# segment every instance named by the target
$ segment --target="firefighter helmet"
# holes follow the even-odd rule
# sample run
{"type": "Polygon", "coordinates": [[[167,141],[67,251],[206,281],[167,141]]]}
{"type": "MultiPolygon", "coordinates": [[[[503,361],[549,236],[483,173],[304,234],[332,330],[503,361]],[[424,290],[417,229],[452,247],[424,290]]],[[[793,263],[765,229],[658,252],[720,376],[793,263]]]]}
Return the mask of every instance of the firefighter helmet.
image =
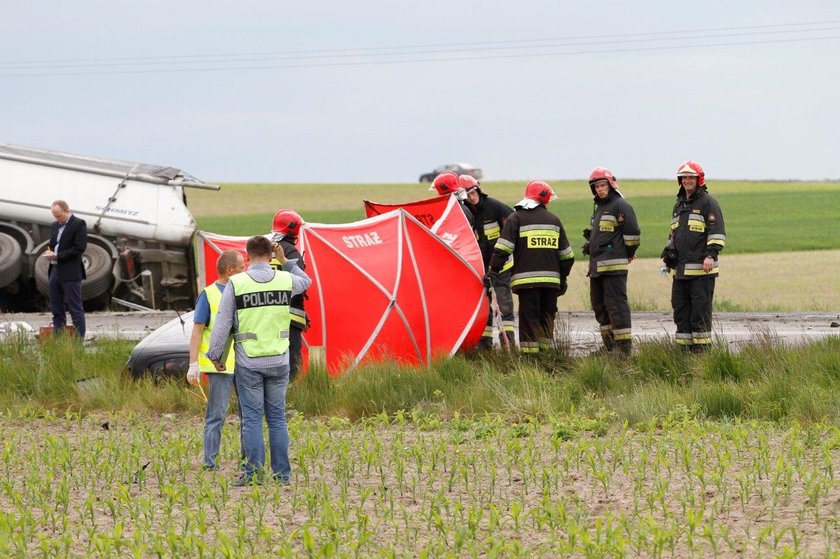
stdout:
{"type": "Polygon", "coordinates": [[[459,183],[460,187],[468,191],[474,188],[480,188],[480,183],[473,176],[464,174],[459,176],[459,183]]]}
{"type": "Polygon", "coordinates": [[[549,202],[557,199],[557,197],[550,185],[544,181],[538,180],[533,180],[526,184],[525,193],[525,198],[537,202],[538,204],[547,205],[549,202]]]}
{"type": "Polygon", "coordinates": [[[429,190],[436,190],[439,195],[446,195],[456,193],[461,188],[459,182],[459,175],[453,171],[444,171],[435,177],[429,190]]]}
{"type": "Polygon", "coordinates": [[[281,209],[275,214],[272,229],[273,233],[281,235],[283,237],[292,237],[297,238],[300,229],[305,223],[298,213],[290,209],[281,209]]]}
{"type": "Polygon", "coordinates": [[[590,187],[594,187],[594,183],[600,180],[607,180],[611,188],[615,190],[617,189],[617,181],[613,173],[608,169],[604,167],[596,167],[589,176],[589,183],[590,187]]]}
{"type": "Polygon", "coordinates": [[[686,176],[693,176],[697,177],[697,187],[705,187],[705,174],[703,169],[697,161],[688,160],[679,167],[677,175],[678,183],[681,183],[680,178],[686,176]]]}

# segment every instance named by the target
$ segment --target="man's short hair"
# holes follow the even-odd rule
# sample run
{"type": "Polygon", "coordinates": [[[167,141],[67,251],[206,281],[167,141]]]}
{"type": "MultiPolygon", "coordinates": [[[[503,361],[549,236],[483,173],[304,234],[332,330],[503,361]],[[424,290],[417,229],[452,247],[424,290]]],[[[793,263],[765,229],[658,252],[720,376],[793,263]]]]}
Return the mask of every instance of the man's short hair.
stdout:
{"type": "Polygon", "coordinates": [[[60,199],[53,201],[50,207],[52,208],[53,207],[57,206],[63,211],[61,212],[66,212],[70,210],[69,204],[65,201],[60,199]]]}
{"type": "Polygon", "coordinates": [[[218,274],[221,275],[225,273],[228,267],[233,267],[237,266],[241,257],[240,253],[237,250],[229,249],[222,252],[218,258],[216,266],[218,274]]]}
{"type": "Polygon", "coordinates": [[[274,251],[270,241],[263,236],[260,235],[249,238],[246,244],[246,250],[251,260],[254,257],[261,257],[272,256],[274,251]]]}

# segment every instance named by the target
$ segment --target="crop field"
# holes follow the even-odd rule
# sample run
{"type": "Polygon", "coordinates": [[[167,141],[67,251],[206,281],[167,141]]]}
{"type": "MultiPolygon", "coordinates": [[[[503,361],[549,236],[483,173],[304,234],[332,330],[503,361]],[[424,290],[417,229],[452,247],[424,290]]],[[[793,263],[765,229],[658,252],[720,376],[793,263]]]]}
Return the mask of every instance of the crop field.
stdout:
{"type": "Polygon", "coordinates": [[[270,484],[242,489],[231,487],[237,455],[235,424],[228,422],[223,443],[223,468],[217,472],[200,471],[201,421],[199,417],[144,419],[137,417],[17,416],[0,419],[5,436],[0,458],[0,548],[2,556],[195,557],[461,557],[529,557],[545,556],[614,557],[831,557],[840,550],[838,523],[840,432],[836,427],[793,424],[785,426],[754,421],[712,422],[697,420],[689,409],[681,409],[636,428],[610,427],[603,417],[557,417],[508,421],[496,416],[473,419],[381,414],[356,423],[340,419],[291,421],[294,475],[291,487],[270,484]]]}

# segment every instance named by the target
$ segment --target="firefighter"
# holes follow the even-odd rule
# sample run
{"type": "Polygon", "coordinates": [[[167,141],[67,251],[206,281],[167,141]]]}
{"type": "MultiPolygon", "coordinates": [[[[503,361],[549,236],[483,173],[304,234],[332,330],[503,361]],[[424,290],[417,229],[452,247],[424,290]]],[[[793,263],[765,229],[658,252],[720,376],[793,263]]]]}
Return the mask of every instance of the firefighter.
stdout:
{"type": "Polygon", "coordinates": [[[491,306],[490,314],[479,345],[479,349],[489,349],[493,347],[494,314],[492,303],[491,288],[495,294],[498,306],[498,311],[501,315],[503,331],[499,332],[500,341],[508,347],[514,346],[514,317],[512,293],[510,286],[510,271],[514,261],[511,256],[490,284],[489,267],[495,245],[506,220],[514,212],[510,207],[498,200],[489,196],[482,191],[480,184],[475,178],[469,175],[460,175],[459,181],[466,194],[465,204],[472,214],[474,223],[473,228],[482,256],[485,269],[485,282],[487,289],[488,302],[491,306]]]}
{"type": "Polygon", "coordinates": [[[559,218],[547,210],[546,205],[557,196],[546,182],[533,180],[526,185],[524,199],[515,205],[515,210],[507,220],[495,245],[490,267],[491,282],[503,268],[509,257],[513,255],[511,290],[519,296],[519,336],[520,348],[523,353],[537,353],[542,349],[547,349],[552,345],[554,326],[557,310],[557,297],[566,293],[567,279],[574,262],[574,254],[559,218]]]}
{"type": "MultiPolygon", "coordinates": [[[[304,272],[306,268],[304,260],[297,248],[298,235],[301,228],[305,223],[301,216],[291,209],[281,209],[275,214],[272,229],[273,235],[272,240],[280,246],[287,260],[297,260],[297,265],[304,272]]],[[[302,333],[308,329],[309,319],[304,308],[307,295],[305,290],[303,293],[293,296],[290,303],[291,325],[289,336],[289,350],[290,382],[294,381],[301,367],[302,333]]],[[[278,271],[281,267],[278,260],[274,257],[271,261],[271,267],[278,271]]]]}
{"type": "Polygon", "coordinates": [[[627,356],[631,351],[631,316],[627,293],[627,279],[629,264],[635,257],[635,253],[640,243],[640,229],[633,209],[618,189],[616,179],[611,170],[598,166],[589,176],[589,185],[594,197],[594,209],[589,228],[583,230],[585,241],[581,252],[590,257],[587,275],[590,279],[590,298],[592,309],[600,326],[600,331],[606,352],[617,349],[627,356]]]}
{"type": "Polygon", "coordinates": [[[672,214],[669,237],[661,256],[665,264],[673,273],[671,301],[677,328],[675,343],[697,354],[707,350],[711,345],[712,303],[716,278],[719,272],[718,257],[726,242],[724,219],[719,204],[707,191],[704,171],[697,161],[688,160],[679,167],[677,177],[679,188],[672,214]]]}
{"type": "Polygon", "coordinates": [[[218,372],[213,364],[206,356],[209,346],[209,342],[224,289],[228,283],[229,277],[244,270],[244,260],[241,254],[235,250],[225,250],[220,255],[216,263],[218,279],[200,292],[196,302],[189,348],[190,359],[187,380],[190,384],[197,385],[201,382],[200,376],[205,373],[209,386],[209,395],[205,413],[204,444],[204,458],[203,469],[208,470],[218,470],[217,457],[219,453],[222,430],[227,414],[230,395],[233,388],[234,352],[228,352],[225,363],[225,371],[218,372]]]}
{"type": "Polygon", "coordinates": [[[463,188],[460,184],[459,175],[453,171],[444,171],[436,176],[428,190],[435,191],[441,196],[455,195],[465,216],[471,227],[475,226],[472,212],[468,210],[464,202],[466,194],[463,188]]]}

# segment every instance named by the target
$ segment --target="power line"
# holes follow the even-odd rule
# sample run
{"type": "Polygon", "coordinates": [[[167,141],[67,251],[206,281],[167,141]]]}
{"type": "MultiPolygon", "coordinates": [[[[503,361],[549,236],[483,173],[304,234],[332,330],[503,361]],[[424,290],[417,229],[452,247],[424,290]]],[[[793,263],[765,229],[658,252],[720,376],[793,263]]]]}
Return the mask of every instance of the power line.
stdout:
{"type": "MultiPolygon", "coordinates": [[[[840,29],[839,20],[804,24],[786,24],[704,30],[695,30],[693,38],[685,35],[693,31],[672,31],[615,35],[606,40],[589,36],[563,38],[404,46],[381,48],[281,51],[273,53],[252,53],[217,55],[187,55],[168,57],[150,57],[91,59],[79,61],[66,60],[59,66],[56,61],[48,61],[53,65],[20,68],[23,62],[0,63],[0,77],[26,77],[209,72],[398,64],[527,58],[561,57],[600,54],[611,54],[792,43],[831,40],[838,39],[840,35],[825,35],[776,38],[730,42],[707,42],[716,39],[735,39],[782,34],[823,33],[840,29]],[[631,45],[680,40],[680,44],[635,47],[631,45]],[[254,65],[258,63],[273,60],[289,60],[294,63],[254,65]],[[486,53],[491,51],[502,51],[474,56],[439,56],[453,54],[486,53]],[[609,44],[630,45],[622,48],[597,48],[609,44]],[[819,27],[807,29],[783,29],[805,25],[819,27]],[[573,47],[594,47],[584,50],[563,50],[573,47]],[[224,64],[220,66],[197,66],[195,65],[224,64]],[[360,50],[368,54],[351,54],[360,50]],[[53,72],[42,72],[48,69],[60,70],[53,72]],[[619,39],[623,36],[638,39],[619,39]],[[710,32],[714,34],[696,35],[710,32]]],[[[30,61],[33,65],[49,63],[30,61]]]]}

